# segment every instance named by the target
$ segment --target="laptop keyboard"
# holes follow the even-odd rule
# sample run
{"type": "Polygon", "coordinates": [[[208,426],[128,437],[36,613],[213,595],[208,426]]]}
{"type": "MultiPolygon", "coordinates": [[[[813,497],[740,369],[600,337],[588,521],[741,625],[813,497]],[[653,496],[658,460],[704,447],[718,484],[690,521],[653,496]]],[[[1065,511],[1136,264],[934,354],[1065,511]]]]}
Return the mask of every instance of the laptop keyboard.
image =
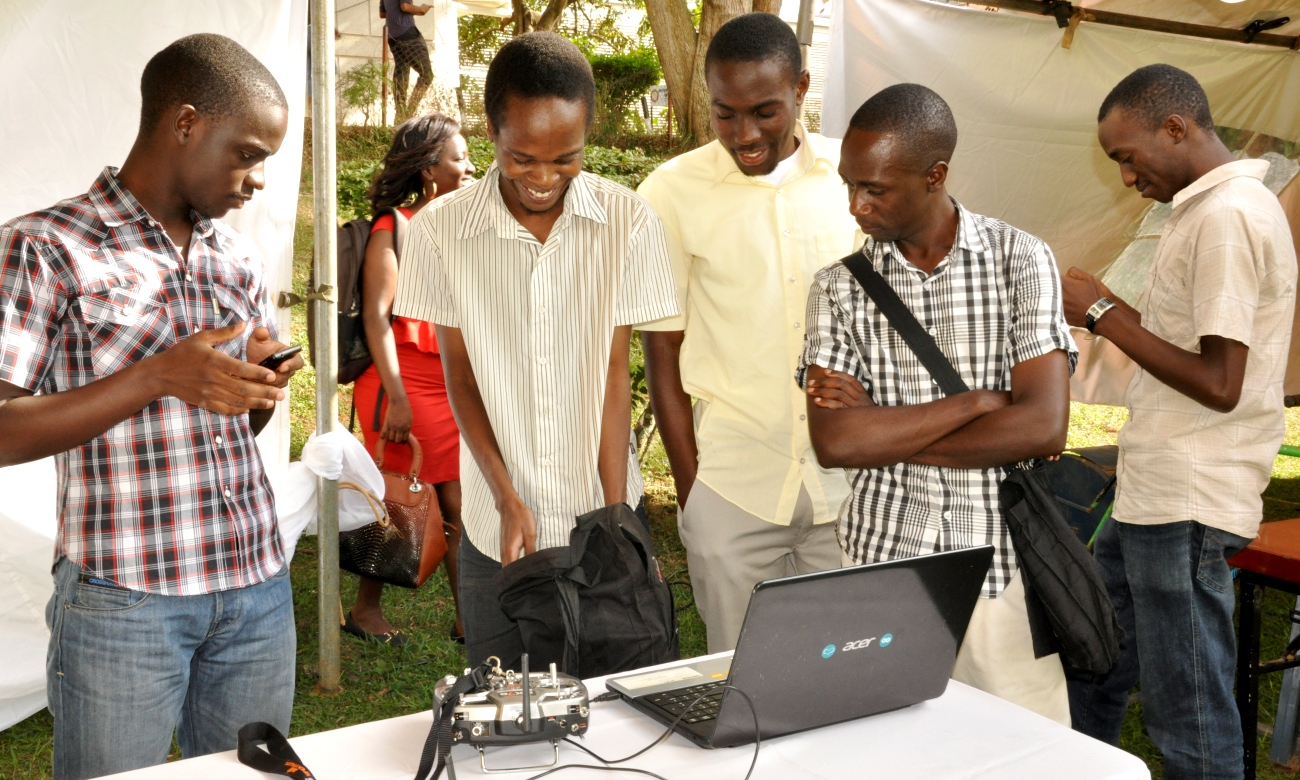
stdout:
{"type": "Polygon", "coordinates": [[[726,682],[721,680],[688,688],[672,690],[645,696],[645,700],[656,705],[674,717],[683,714],[688,706],[704,693],[705,697],[695,704],[680,722],[687,724],[696,724],[716,719],[725,689],[720,687],[726,682]]]}

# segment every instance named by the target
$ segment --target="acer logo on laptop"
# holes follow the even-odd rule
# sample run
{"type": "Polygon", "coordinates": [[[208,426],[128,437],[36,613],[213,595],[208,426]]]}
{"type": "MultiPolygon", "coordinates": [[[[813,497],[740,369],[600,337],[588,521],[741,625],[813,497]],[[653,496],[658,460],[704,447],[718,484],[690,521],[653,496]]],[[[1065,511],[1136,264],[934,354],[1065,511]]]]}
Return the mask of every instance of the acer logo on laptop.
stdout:
{"type": "MultiPolygon", "coordinates": [[[[840,653],[869,648],[873,643],[882,648],[888,647],[893,642],[894,638],[890,632],[879,637],[871,637],[848,642],[841,648],[839,648],[840,653]]],[[[828,659],[834,655],[836,651],[835,645],[827,645],[822,652],[822,657],[828,659]]]]}

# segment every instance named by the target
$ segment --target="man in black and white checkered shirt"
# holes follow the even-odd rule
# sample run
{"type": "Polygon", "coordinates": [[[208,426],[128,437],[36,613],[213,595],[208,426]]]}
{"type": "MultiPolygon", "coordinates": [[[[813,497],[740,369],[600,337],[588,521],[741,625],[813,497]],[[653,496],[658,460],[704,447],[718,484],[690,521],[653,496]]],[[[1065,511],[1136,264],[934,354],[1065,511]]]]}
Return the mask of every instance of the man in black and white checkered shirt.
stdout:
{"type": "Polygon", "coordinates": [[[839,537],[846,564],[887,560],[985,544],[993,544],[996,553],[952,676],[1066,724],[1070,722],[1065,680],[1058,656],[1034,657],[1022,584],[1009,535],[999,510],[998,489],[1010,463],[1062,452],[1068,421],[1068,379],[1076,353],[1063,316],[1059,278],[1052,252],[1042,241],[997,220],[970,213],[947,195],[944,182],[956,139],[956,124],[945,101],[926,87],[907,83],[883,90],[859,108],[844,139],[839,172],[849,189],[851,211],[868,238],[862,252],[933,338],[972,391],[948,397],[842,263],[820,270],[809,294],[805,346],[796,378],[807,391],[811,441],[823,466],[847,468],[853,492],[840,511],[839,537]]]}

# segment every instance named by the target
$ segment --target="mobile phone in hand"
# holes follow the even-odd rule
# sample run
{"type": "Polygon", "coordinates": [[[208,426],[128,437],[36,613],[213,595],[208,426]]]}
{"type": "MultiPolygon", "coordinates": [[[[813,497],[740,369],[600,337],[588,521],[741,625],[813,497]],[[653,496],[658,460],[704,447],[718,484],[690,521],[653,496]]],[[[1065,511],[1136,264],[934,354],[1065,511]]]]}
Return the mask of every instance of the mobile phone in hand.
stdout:
{"type": "Polygon", "coordinates": [[[266,368],[274,371],[285,362],[302,351],[302,345],[297,345],[286,348],[271,355],[259,363],[260,367],[266,368]]]}

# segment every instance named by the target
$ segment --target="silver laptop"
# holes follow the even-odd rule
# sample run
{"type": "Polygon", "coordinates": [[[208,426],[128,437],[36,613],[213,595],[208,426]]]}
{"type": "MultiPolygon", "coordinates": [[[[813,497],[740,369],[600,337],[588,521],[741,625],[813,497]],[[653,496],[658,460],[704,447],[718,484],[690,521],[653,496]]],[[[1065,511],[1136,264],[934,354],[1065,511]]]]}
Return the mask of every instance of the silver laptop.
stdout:
{"type": "Polygon", "coordinates": [[[940,696],[944,692],[994,553],[991,545],[766,581],[755,586],[733,655],[609,679],[605,685],[638,708],[704,748],[727,747],[754,742],[754,717],[744,698],[722,685],[727,684],[748,694],[757,709],[759,734],[766,739],[897,709],[940,696]]]}

